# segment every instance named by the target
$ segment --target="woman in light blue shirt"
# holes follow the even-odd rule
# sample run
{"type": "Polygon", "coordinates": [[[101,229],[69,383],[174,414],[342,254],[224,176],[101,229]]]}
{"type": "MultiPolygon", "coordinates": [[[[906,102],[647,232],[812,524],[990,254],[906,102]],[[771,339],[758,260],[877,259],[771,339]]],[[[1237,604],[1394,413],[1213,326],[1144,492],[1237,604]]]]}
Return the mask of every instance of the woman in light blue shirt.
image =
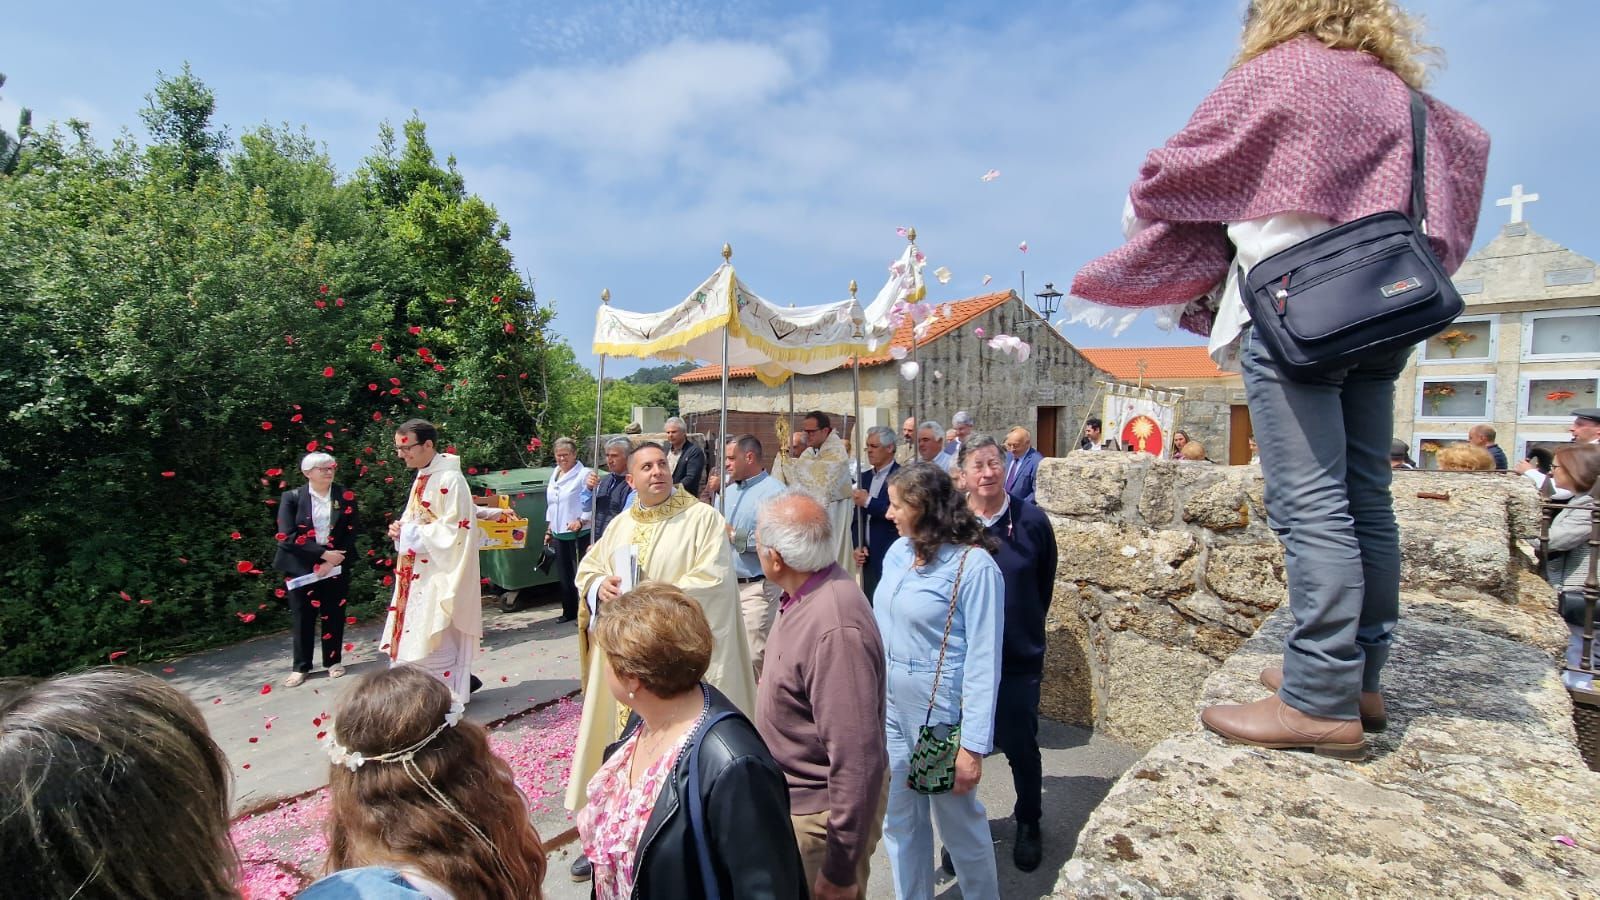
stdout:
{"type": "Polygon", "coordinates": [[[887,739],[890,762],[890,792],[883,830],[898,898],[933,897],[933,817],[953,862],[964,899],[995,900],[999,897],[995,858],[986,813],[976,794],[984,755],[993,750],[993,722],[1004,628],[1004,587],[1002,574],[990,554],[995,543],[955,490],[949,475],[931,463],[919,463],[901,469],[889,480],[889,516],[901,535],[884,557],[883,574],[874,594],[874,612],[885,647],[887,684],[887,739]],[[961,726],[954,790],[926,796],[909,788],[906,778],[919,729],[927,720],[947,617],[951,623],[930,722],[961,726]],[[953,615],[949,612],[958,571],[961,581],[953,615]]]}

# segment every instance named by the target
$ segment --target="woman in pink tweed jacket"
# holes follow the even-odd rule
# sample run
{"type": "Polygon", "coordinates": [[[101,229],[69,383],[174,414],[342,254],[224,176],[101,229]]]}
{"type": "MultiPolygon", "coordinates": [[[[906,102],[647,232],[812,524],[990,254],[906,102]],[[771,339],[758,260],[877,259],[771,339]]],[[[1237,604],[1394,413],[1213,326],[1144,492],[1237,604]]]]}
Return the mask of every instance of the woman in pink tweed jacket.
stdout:
{"type": "MultiPolygon", "coordinates": [[[[1211,706],[1200,717],[1209,729],[1231,740],[1263,747],[1308,749],[1346,759],[1365,754],[1365,732],[1387,725],[1379,681],[1399,612],[1399,544],[1389,487],[1394,383],[1411,351],[1381,354],[1312,382],[1289,380],[1254,337],[1236,283],[1260,260],[1343,222],[1384,210],[1406,210],[1410,191],[1410,92],[1426,80],[1417,25],[1392,0],[1253,0],[1248,11],[1239,60],[1179,133],[1149,155],[1130,191],[1126,244],[1082,268],[1072,286],[1076,297],[1122,307],[1176,307],[1182,327],[1210,337],[1210,352],[1221,366],[1242,370],[1263,469],[1269,518],[1284,545],[1293,628],[1286,637],[1283,666],[1266,669],[1260,679],[1276,694],[1253,704],[1211,706]]],[[[1458,268],[1470,248],[1482,198],[1489,139],[1478,124],[1429,96],[1425,153],[1430,240],[1447,272],[1458,268]]]]}

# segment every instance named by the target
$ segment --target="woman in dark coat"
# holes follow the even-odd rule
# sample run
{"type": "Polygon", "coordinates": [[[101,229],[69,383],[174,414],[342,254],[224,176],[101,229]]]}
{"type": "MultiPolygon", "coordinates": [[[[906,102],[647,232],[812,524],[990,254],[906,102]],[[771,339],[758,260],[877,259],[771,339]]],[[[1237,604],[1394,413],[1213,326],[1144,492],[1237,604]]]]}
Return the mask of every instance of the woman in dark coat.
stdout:
{"type": "Polygon", "coordinates": [[[701,681],[710,660],[713,635],[696,601],[674,586],[648,581],[609,604],[594,626],[593,637],[606,656],[608,686],[617,700],[633,710],[620,740],[606,749],[605,761],[587,786],[587,804],[576,817],[584,852],[593,869],[593,895],[600,900],[635,897],[805,898],[801,860],[792,831],[785,778],[752,724],[723,694],[701,681]]]}
{"type": "Polygon", "coordinates": [[[303,683],[312,666],[312,651],[320,635],[323,663],[331,679],[345,675],[341,654],[351,566],[355,556],[355,538],[358,526],[355,494],[334,481],[338,463],[328,453],[316,452],[305,455],[300,465],[308,484],[282,493],[277,508],[277,549],[273,565],[290,583],[339,568],[341,573],[287,589],[293,639],[293,670],[282,684],[291,688],[303,683]]]}

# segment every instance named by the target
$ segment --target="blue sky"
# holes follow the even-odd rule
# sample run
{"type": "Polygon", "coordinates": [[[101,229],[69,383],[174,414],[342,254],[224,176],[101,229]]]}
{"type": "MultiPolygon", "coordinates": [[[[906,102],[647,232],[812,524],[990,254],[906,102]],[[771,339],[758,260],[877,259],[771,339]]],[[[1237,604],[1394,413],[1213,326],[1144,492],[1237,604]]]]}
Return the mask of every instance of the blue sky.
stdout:
{"type": "MultiPolygon", "coordinates": [[[[740,276],[773,302],[818,303],[842,298],[852,278],[870,299],[903,245],[895,226],[915,225],[930,266],[952,270],[951,283],[929,285],[936,301],[1017,285],[1024,267],[1030,295],[1048,281],[1065,288],[1079,264],[1117,244],[1120,203],[1145,151],[1176,130],[1225,69],[1235,47],[1243,0],[943,4],[865,0],[822,4],[617,0],[572,3],[465,0],[456,3],[227,1],[188,4],[34,3],[10,9],[0,32],[0,70],[8,75],[0,117],[9,131],[21,104],[34,109],[36,123],[78,116],[105,141],[125,126],[140,134],[138,113],[159,69],[173,73],[187,60],[218,95],[218,118],[235,133],[263,122],[304,124],[348,173],[373,147],[379,122],[421,114],[437,152],[455,155],[471,189],[493,203],[511,227],[516,262],[558,312],[556,326],[588,364],[594,310],[603,287],[626,309],[659,309],[682,298],[717,265],[724,240],[732,243],[740,276]]],[[[1600,4],[1579,0],[1428,0],[1412,3],[1447,58],[1432,90],[1485,125],[1494,139],[1479,247],[1508,219],[1492,202],[1520,182],[1543,198],[1526,212],[1533,228],[1583,254],[1599,257],[1600,127],[1593,100],[1600,81],[1600,4]]],[[[1082,347],[1196,342],[1142,321],[1121,336],[1070,327],[1066,336],[1082,347]]]]}

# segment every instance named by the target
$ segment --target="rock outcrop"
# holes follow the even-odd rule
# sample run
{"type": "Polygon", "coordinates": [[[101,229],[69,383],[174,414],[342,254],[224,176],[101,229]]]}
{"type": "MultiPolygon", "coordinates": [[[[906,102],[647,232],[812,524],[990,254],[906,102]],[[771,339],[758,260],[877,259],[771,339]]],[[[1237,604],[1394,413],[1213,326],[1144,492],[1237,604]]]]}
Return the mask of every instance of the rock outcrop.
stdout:
{"type": "MultiPolygon", "coordinates": [[[[1600,897],[1600,775],[1586,770],[1574,743],[1570,704],[1552,660],[1552,648],[1562,643],[1562,629],[1542,616],[1480,601],[1456,602],[1408,594],[1385,680],[1391,728],[1370,738],[1372,753],[1364,764],[1343,763],[1307,754],[1235,746],[1197,728],[1159,743],[1121,778],[1087,823],[1055,889],[1058,897],[1231,897],[1235,898],[1435,896],[1600,897]]],[[[1262,667],[1278,663],[1290,619],[1286,608],[1272,615],[1261,629],[1210,678],[1188,715],[1213,702],[1249,702],[1268,695],[1257,679],[1262,667]]]]}
{"type": "MultiPolygon", "coordinates": [[[[1048,620],[1050,639],[1041,707],[1047,716],[1096,728],[1119,742],[1145,748],[1193,726],[1192,708],[1204,682],[1280,606],[1287,592],[1281,546],[1267,524],[1260,469],[1163,460],[1132,454],[1076,453],[1041,463],[1037,500],[1054,522],[1060,551],[1056,598],[1048,620]]],[[[1500,609],[1545,610],[1553,601],[1547,587],[1528,570],[1537,526],[1536,494],[1525,480],[1509,475],[1397,471],[1394,489],[1403,545],[1402,584],[1494,622],[1500,609]]]]}
{"type": "Polygon", "coordinates": [[[1041,465],[1038,498],[1055,525],[1061,553],[1044,690],[1045,714],[1089,725],[1149,752],[1125,773],[1088,821],[1055,890],[1058,897],[1199,897],[1236,898],[1426,896],[1600,897],[1600,775],[1587,770],[1575,744],[1571,706],[1557,669],[1567,632],[1553,612],[1553,593],[1531,569],[1532,540],[1538,531],[1536,497],[1525,480],[1511,476],[1398,471],[1393,490],[1402,543],[1402,618],[1384,677],[1390,730],[1370,737],[1371,753],[1362,764],[1229,744],[1198,727],[1198,710],[1214,702],[1249,702],[1267,696],[1259,671],[1278,662],[1290,623],[1282,551],[1266,522],[1259,471],[1111,454],[1076,454],[1041,465]]]}

